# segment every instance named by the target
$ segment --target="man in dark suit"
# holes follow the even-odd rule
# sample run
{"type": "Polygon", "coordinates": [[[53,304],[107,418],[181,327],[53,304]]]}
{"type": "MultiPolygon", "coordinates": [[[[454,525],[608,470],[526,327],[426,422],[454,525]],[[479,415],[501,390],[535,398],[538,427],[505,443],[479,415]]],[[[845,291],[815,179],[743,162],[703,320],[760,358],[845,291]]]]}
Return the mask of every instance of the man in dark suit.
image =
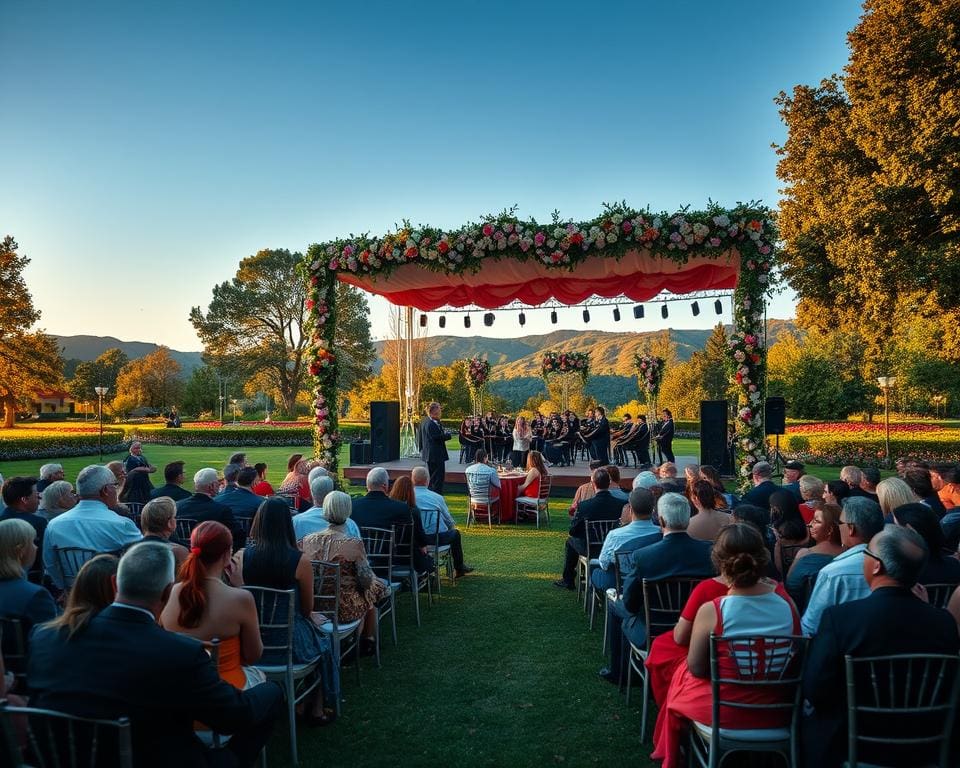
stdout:
{"type": "Polygon", "coordinates": [[[786,490],[791,492],[797,500],[798,504],[804,501],[800,490],[799,481],[804,474],[805,467],[801,462],[794,460],[784,463],[784,468],[783,481],[781,486],[781,490],[786,490]]]}
{"type": "Polygon", "coordinates": [[[650,462],[650,431],[646,416],[641,413],[638,417],[638,424],[633,441],[636,446],[636,450],[640,457],[640,464],[643,466],[649,466],[650,462]]]}
{"type": "Polygon", "coordinates": [[[663,459],[668,462],[675,463],[675,457],[672,448],[672,442],[675,432],[675,428],[672,416],[672,412],[665,407],[662,411],[663,420],[656,438],[659,450],[663,459]]]}
{"type": "Polygon", "coordinates": [[[152,490],[150,495],[151,499],[166,496],[172,498],[175,502],[191,497],[191,493],[182,487],[185,481],[184,476],[184,461],[177,461],[167,464],[164,468],[164,472],[165,484],[152,490]]]}
{"type": "Polygon", "coordinates": [[[231,764],[251,766],[270,735],[276,717],[283,711],[283,691],[276,683],[267,682],[242,691],[220,680],[215,666],[198,640],[161,629],[156,623],[172,588],[174,577],[174,556],[164,543],[146,542],[133,546],[120,561],[117,577],[118,592],[114,603],[93,617],[82,631],[69,636],[67,631],[41,626],[32,633],[28,673],[31,706],[60,711],[84,717],[115,719],[125,716],[131,720],[134,763],[140,768],[231,764]],[[219,733],[233,734],[225,749],[228,755],[206,749],[193,733],[194,721],[203,722],[219,733]]]}
{"type": "Polygon", "coordinates": [[[781,488],[771,481],[772,473],[772,467],[767,461],[758,461],[753,465],[751,477],[754,487],[742,497],[742,503],[749,504],[768,510],[770,506],[770,496],[781,488]]]}
{"type": "Polygon", "coordinates": [[[194,476],[195,493],[188,497],[177,502],[177,518],[195,520],[197,523],[212,520],[223,523],[229,528],[233,537],[235,551],[243,547],[245,540],[245,533],[238,525],[230,508],[213,500],[217,492],[219,485],[216,469],[211,468],[202,468],[194,476]]]}
{"type": "Polygon", "coordinates": [[[562,577],[554,583],[557,587],[573,590],[576,568],[580,555],[587,555],[586,534],[586,521],[605,520],[620,520],[624,505],[623,501],[612,496],[609,490],[610,476],[605,468],[599,468],[593,471],[591,480],[595,491],[595,496],[579,503],[575,514],[570,523],[569,536],[565,545],[565,559],[562,577]]]}
{"type": "Polygon", "coordinates": [[[252,485],[256,482],[258,477],[256,469],[252,467],[242,467],[237,474],[236,484],[231,492],[215,500],[230,508],[235,518],[253,518],[264,499],[252,492],[252,485]]]}
{"type": "Polygon", "coordinates": [[[415,515],[406,503],[390,498],[387,494],[389,487],[389,475],[384,467],[375,467],[368,472],[366,480],[367,493],[364,497],[353,498],[350,518],[361,528],[370,527],[389,529],[396,525],[413,523],[413,557],[416,570],[422,573],[433,569],[433,559],[421,549],[433,543],[425,534],[419,514],[415,515]]]}
{"type": "Polygon", "coordinates": [[[633,568],[623,577],[623,591],[621,599],[613,605],[607,616],[607,635],[610,640],[611,655],[608,667],[600,671],[600,677],[619,685],[629,643],[641,648],[645,646],[647,637],[643,611],[643,579],[656,580],[675,577],[689,577],[708,578],[716,573],[710,556],[711,542],[692,539],[686,532],[690,517],[690,504],[684,496],[674,493],[666,493],[658,500],[657,509],[663,538],[660,542],[638,549],[633,557],[633,568]]]}
{"type": "MultiPolygon", "coordinates": [[[[817,632],[812,641],[804,673],[803,690],[810,707],[805,710],[802,726],[805,766],[841,765],[845,756],[847,712],[846,703],[845,656],[860,657],[899,654],[957,654],[960,647],[957,625],[949,613],[924,602],[911,592],[928,558],[925,541],[909,527],[888,526],[872,538],[865,552],[862,570],[871,590],[870,596],[829,608],[823,613],[817,632]]],[[[912,745],[903,752],[884,744],[881,754],[861,743],[859,756],[860,760],[891,766],[927,765],[936,762],[936,753],[930,754],[923,747],[912,745]]],[[[879,721],[885,734],[901,737],[922,734],[910,731],[918,725],[918,719],[904,715],[879,721]]],[[[924,684],[918,671],[913,682],[913,690],[924,684]]]]}
{"type": "MultiPolygon", "coordinates": [[[[35,544],[42,553],[45,532],[48,523],[47,519],[37,514],[40,501],[37,489],[37,479],[32,477],[11,477],[4,482],[2,488],[2,497],[5,507],[0,515],[0,520],[11,519],[20,519],[31,525],[36,533],[35,544]]],[[[39,577],[42,573],[42,558],[37,558],[35,564],[31,565],[31,573],[39,577]]]]}
{"type": "Polygon", "coordinates": [[[590,430],[585,436],[590,448],[590,453],[594,457],[594,461],[598,461],[601,465],[605,465],[609,464],[610,425],[605,415],[605,410],[602,406],[598,406],[596,410],[596,419],[590,430]]]}
{"type": "Polygon", "coordinates": [[[428,488],[442,495],[443,491],[445,471],[445,462],[449,458],[446,446],[446,436],[441,423],[441,407],[439,403],[433,401],[428,407],[428,415],[422,422],[420,426],[420,436],[421,458],[427,465],[430,478],[428,488]]]}

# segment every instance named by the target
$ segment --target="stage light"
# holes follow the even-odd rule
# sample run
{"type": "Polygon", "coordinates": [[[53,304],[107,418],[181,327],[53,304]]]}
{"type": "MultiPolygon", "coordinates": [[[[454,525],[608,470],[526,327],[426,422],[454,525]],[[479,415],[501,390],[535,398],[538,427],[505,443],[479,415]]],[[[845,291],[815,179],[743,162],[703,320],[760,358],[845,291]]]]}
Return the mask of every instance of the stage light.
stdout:
{"type": "Polygon", "coordinates": [[[521,311],[518,317],[519,323],[522,327],[523,326],[525,325],[526,319],[525,313],[521,311]]]}
{"type": "Polygon", "coordinates": [[[614,307],[613,312],[613,317],[614,321],[619,322],[621,319],[621,315],[620,311],[618,307],[614,307]]]}
{"type": "Polygon", "coordinates": [[[589,323],[590,319],[590,315],[589,310],[585,308],[583,311],[583,319],[585,323],[589,323]]]}
{"type": "Polygon", "coordinates": [[[494,314],[489,312],[484,315],[483,322],[486,327],[491,327],[494,322],[494,314]]]}
{"type": "Polygon", "coordinates": [[[552,324],[557,324],[558,320],[557,312],[554,309],[551,313],[550,318],[552,324]]]}
{"type": "Polygon", "coordinates": [[[714,303],[715,311],[717,315],[721,315],[723,312],[723,308],[721,300],[717,299],[714,303]]]}
{"type": "Polygon", "coordinates": [[[634,306],[633,312],[635,319],[644,319],[644,306],[639,304],[634,306]]]}
{"type": "Polygon", "coordinates": [[[694,301],[691,306],[692,314],[697,317],[700,313],[700,309],[698,301],[694,301]]]}
{"type": "Polygon", "coordinates": [[[446,319],[444,315],[441,315],[438,323],[440,328],[445,328],[446,324],[446,319]]]}
{"type": "Polygon", "coordinates": [[[666,303],[665,302],[662,306],[661,311],[662,318],[666,319],[667,318],[668,318],[669,311],[668,313],[668,307],[666,303]]]}
{"type": "Polygon", "coordinates": [[[464,327],[466,328],[470,328],[471,326],[471,319],[469,315],[468,314],[464,316],[464,327]]]}
{"type": "Polygon", "coordinates": [[[420,327],[426,327],[427,325],[427,315],[422,313],[419,317],[419,323],[420,327]]]}

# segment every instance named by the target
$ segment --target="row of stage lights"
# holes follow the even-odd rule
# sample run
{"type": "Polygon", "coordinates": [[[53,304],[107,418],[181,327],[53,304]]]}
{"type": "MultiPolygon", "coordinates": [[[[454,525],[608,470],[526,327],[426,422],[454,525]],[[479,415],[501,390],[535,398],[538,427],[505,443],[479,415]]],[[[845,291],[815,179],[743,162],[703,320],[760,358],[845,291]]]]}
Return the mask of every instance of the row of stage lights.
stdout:
{"type": "MultiPolygon", "coordinates": [[[[495,317],[494,312],[486,312],[483,316],[483,325],[490,328],[494,323],[495,317]]],[[[635,319],[643,319],[645,315],[644,305],[638,304],[633,307],[633,314],[635,319]]],[[[691,303],[691,310],[694,317],[699,316],[701,310],[698,300],[691,303]]],[[[722,301],[717,298],[714,302],[714,308],[717,315],[721,315],[723,311],[722,301]]],[[[426,327],[428,323],[427,314],[419,314],[419,327],[426,327]]],[[[668,305],[664,302],[661,307],[661,315],[663,319],[667,319],[669,315],[668,305]]],[[[615,306],[613,310],[613,319],[618,323],[621,319],[621,313],[619,307],[615,306]]],[[[584,308],[582,314],[584,323],[589,323],[591,318],[589,308],[584,308]]],[[[556,310],[551,310],[550,319],[552,324],[558,324],[558,314],[556,310]]],[[[464,328],[471,328],[471,316],[467,312],[464,316],[464,328]]],[[[524,326],[526,322],[526,316],[524,311],[520,311],[518,318],[520,326],[524,326]]],[[[438,321],[439,328],[446,328],[446,316],[441,314],[438,321]]]]}

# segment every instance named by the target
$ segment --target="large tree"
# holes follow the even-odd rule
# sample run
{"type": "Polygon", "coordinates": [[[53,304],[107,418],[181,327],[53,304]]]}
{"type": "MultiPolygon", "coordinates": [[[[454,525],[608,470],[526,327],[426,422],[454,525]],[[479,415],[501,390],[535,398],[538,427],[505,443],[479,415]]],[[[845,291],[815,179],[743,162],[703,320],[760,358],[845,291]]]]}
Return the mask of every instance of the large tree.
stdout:
{"type": "Polygon", "coordinates": [[[108,405],[116,394],[116,382],[121,370],[129,361],[128,356],[118,348],[110,348],[93,361],[80,362],[76,367],[73,378],[69,381],[69,390],[74,397],[82,402],[91,402],[99,399],[94,389],[100,385],[109,388],[104,400],[108,405]]]}
{"type": "MultiPolygon", "coordinates": [[[[284,412],[289,415],[295,415],[297,394],[308,385],[307,356],[309,339],[304,327],[307,321],[307,285],[300,269],[302,254],[283,249],[268,249],[243,259],[233,280],[214,286],[212,300],[205,314],[198,306],[191,310],[190,319],[202,341],[209,358],[228,361],[248,377],[256,375],[275,391],[284,412]]],[[[362,293],[342,283],[337,289],[338,310],[336,347],[340,356],[340,390],[345,391],[367,375],[375,355],[370,336],[367,303],[362,293]]]]}
{"type": "Polygon", "coordinates": [[[863,17],[849,36],[850,59],[843,75],[824,80],[818,87],[797,86],[791,95],[781,93],[777,101],[789,135],[779,148],[778,177],[786,184],[777,221],[784,241],[784,274],[799,294],[798,319],[803,326],[826,332],[835,327],[863,337],[867,345],[863,374],[868,377],[887,372],[893,361],[889,343],[905,320],[916,317],[934,318],[939,326],[937,348],[943,360],[960,361],[960,224],[960,104],[956,83],[960,82],[960,2],[953,0],[867,0],[863,17]]]}
{"type": "Polygon", "coordinates": [[[0,244],[0,401],[4,409],[3,428],[14,428],[17,407],[30,401],[34,392],[39,389],[59,386],[62,382],[63,362],[60,351],[52,337],[38,331],[31,332],[30,328],[39,320],[40,314],[34,307],[22,273],[29,261],[26,257],[18,254],[18,245],[11,236],[6,236],[0,244]]]}
{"type": "Polygon", "coordinates": [[[125,365],[118,375],[116,383],[116,392],[112,402],[112,408],[115,413],[127,413],[140,406],[146,406],[157,409],[169,408],[178,404],[183,394],[184,385],[180,377],[181,367],[172,357],[168,348],[160,345],[157,350],[142,358],[132,361],[125,365]]]}

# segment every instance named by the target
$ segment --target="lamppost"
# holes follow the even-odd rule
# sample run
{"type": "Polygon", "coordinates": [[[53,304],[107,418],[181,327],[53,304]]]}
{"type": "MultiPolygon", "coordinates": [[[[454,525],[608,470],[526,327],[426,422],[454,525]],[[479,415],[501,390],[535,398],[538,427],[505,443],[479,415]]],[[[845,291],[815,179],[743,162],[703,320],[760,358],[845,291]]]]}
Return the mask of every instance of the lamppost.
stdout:
{"type": "Polygon", "coordinates": [[[889,392],[895,385],[896,381],[896,377],[888,376],[879,376],[877,381],[884,394],[885,418],[885,459],[886,467],[889,469],[891,465],[890,442],[889,405],[889,392]]]}
{"type": "Polygon", "coordinates": [[[109,392],[109,387],[102,386],[98,386],[94,388],[94,390],[98,396],[98,413],[99,423],[98,446],[99,462],[102,463],[102,458],[103,416],[103,397],[109,392]]]}
{"type": "Polygon", "coordinates": [[[222,394],[218,395],[219,407],[219,419],[222,425],[223,423],[223,409],[225,397],[222,394]]]}
{"type": "Polygon", "coordinates": [[[233,424],[237,424],[237,406],[238,402],[237,398],[232,398],[231,401],[233,412],[233,424]]]}

